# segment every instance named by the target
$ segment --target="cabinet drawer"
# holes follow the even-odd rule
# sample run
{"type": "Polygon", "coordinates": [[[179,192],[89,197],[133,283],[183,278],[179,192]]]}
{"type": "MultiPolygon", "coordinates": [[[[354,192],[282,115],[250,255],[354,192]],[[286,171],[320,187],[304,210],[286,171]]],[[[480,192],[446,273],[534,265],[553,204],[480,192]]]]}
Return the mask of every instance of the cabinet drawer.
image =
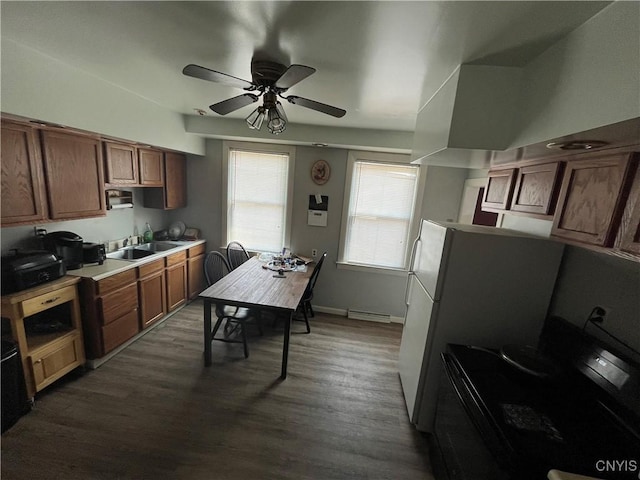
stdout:
{"type": "Polygon", "coordinates": [[[167,267],[170,266],[178,264],[186,261],[187,256],[187,252],[186,251],[182,251],[165,257],[167,267]]]}
{"type": "Polygon", "coordinates": [[[29,357],[36,390],[40,390],[65,374],[84,363],[84,357],[82,347],[82,341],[80,336],[73,336],[66,342],[59,345],[53,350],[41,355],[29,357]]]}
{"type": "Polygon", "coordinates": [[[141,279],[153,273],[160,271],[164,269],[164,259],[159,259],[155,261],[138,267],[138,278],[141,279]]]}
{"type": "Polygon", "coordinates": [[[192,247],[188,249],[188,258],[192,258],[205,253],[206,249],[206,245],[205,243],[192,247]]]}
{"type": "Polygon", "coordinates": [[[76,295],[76,290],[75,286],[70,286],[23,301],[22,304],[23,316],[26,317],[37,313],[75,299],[76,295]]]}
{"type": "Polygon", "coordinates": [[[138,312],[137,308],[133,311],[132,311],[106,326],[102,327],[104,353],[107,353],[123,343],[137,334],[139,330],[138,317],[138,312]]]}
{"type": "Polygon", "coordinates": [[[124,288],[111,293],[99,299],[100,305],[100,309],[102,313],[102,324],[106,325],[116,320],[126,314],[137,308],[138,304],[137,282],[124,288]]]}
{"type": "Polygon", "coordinates": [[[136,276],[136,272],[135,268],[133,268],[124,272],[110,276],[95,283],[98,296],[109,292],[133,282],[137,280],[136,276]]]}

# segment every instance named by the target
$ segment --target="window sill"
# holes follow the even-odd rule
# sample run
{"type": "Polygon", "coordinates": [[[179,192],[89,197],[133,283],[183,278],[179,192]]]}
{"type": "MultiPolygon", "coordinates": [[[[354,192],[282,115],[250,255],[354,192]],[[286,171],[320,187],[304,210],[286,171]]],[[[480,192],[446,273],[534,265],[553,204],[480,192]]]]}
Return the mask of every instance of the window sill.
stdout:
{"type": "Polygon", "coordinates": [[[396,268],[379,267],[375,266],[369,266],[338,261],[336,263],[338,269],[350,270],[355,271],[370,273],[389,275],[400,277],[406,277],[408,272],[406,269],[396,268]]]}

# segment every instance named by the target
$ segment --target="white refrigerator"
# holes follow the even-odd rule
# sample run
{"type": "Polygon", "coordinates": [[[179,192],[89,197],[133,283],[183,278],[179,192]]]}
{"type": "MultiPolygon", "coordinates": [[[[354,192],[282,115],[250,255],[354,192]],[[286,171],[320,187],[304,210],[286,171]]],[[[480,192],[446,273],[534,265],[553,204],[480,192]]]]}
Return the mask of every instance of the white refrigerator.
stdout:
{"type": "Polygon", "coordinates": [[[497,348],[507,344],[521,344],[536,345],[550,302],[564,248],[563,244],[547,239],[501,228],[446,223],[423,220],[418,237],[414,243],[405,299],[407,310],[403,329],[398,366],[404,396],[410,421],[421,431],[432,432],[440,373],[442,368],[440,356],[448,343],[497,348]]]}

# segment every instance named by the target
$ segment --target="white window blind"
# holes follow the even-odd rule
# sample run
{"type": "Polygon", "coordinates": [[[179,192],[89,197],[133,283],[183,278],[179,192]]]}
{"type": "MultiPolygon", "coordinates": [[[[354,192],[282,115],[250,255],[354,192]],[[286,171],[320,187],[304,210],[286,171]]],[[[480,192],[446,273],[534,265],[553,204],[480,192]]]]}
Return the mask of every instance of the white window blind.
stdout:
{"type": "Polygon", "coordinates": [[[227,241],[237,240],[250,250],[278,252],[285,244],[285,232],[286,226],[289,158],[289,154],[246,151],[230,148],[228,162],[227,219],[227,241]]]}
{"type": "Polygon", "coordinates": [[[418,184],[418,166],[361,161],[355,161],[353,168],[346,231],[343,262],[381,267],[404,268],[407,250],[407,245],[418,184]]]}

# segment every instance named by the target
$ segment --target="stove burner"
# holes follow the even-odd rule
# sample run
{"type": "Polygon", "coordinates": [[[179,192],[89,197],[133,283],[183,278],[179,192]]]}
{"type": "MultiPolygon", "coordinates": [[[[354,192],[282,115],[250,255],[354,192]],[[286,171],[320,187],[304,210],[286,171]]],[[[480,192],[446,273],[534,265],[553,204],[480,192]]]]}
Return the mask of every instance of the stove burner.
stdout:
{"type": "Polygon", "coordinates": [[[563,437],[554,425],[550,418],[544,414],[538,412],[528,405],[506,404],[500,404],[505,422],[509,425],[520,430],[539,432],[543,433],[548,439],[558,442],[564,442],[563,437]]]}

